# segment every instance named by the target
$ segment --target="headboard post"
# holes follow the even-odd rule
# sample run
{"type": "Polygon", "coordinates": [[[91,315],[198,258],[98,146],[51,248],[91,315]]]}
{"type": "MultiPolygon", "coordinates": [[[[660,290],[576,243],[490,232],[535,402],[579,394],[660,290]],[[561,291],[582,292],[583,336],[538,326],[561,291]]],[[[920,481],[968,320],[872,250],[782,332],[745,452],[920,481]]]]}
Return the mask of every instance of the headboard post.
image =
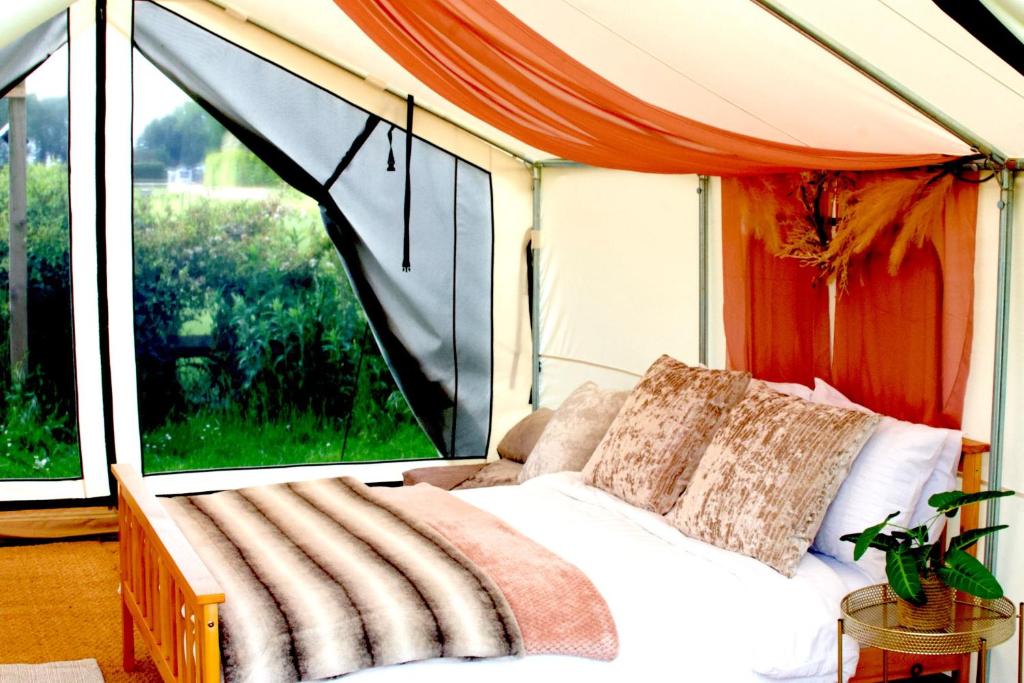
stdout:
{"type": "MultiPolygon", "coordinates": [[[[976,493],[981,490],[982,464],[984,454],[991,449],[988,444],[970,439],[964,438],[962,442],[961,457],[959,471],[962,478],[962,490],[966,493],[976,493]]],[[[980,512],[978,502],[964,507],[960,511],[960,532],[979,528],[980,512]]],[[[977,552],[976,545],[967,550],[971,555],[976,556],[977,552]]]]}

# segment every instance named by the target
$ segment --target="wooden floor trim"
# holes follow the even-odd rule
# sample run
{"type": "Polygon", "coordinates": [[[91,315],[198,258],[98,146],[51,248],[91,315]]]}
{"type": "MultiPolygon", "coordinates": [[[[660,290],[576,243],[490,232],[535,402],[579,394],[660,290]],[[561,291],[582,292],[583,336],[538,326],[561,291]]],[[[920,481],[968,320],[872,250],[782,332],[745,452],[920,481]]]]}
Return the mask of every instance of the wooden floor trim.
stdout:
{"type": "Polygon", "coordinates": [[[83,507],[48,509],[6,511],[0,512],[0,539],[48,539],[67,538],[116,533],[118,529],[117,509],[109,507],[83,507]]]}

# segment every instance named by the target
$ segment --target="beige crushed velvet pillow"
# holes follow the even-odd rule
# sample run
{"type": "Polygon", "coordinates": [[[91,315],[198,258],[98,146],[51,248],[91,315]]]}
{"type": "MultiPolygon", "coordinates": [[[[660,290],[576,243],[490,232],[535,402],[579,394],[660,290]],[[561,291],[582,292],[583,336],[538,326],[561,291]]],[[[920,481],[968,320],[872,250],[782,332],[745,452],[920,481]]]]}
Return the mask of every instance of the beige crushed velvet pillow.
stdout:
{"type": "Polygon", "coordinates": [[[576,389],[555,411],[525,463],[519,475],[519,481],[523,482],[539,475],[563,471],[582,471],[630,392],[601,390],[594,382],[587,382],[576,389]]]}
{"type": "Polygon", "coordinates": [[[750,379],[749,373],[690,367],[664,354],[649,369],[630,395],[583,471],[585,482],[602,489],[636,506],[663,514],[676,503],[698,464],[724,413],[742,397],[750,379]]]}
{"type": "Polygon", "coordinates": [[[497,452],[502,458],[519,463],[525,463],[541,435],[554,413],[550,408],[540,408],[521,420],[508,431],[497,447],[497,452]]]}
{"type": "Polygon", "coordinates": [[[751,382],[743,399],[726,416],[707,449],[685,492],[665,517],[684,534],[722,548],[752,556],[790,578],[813,539],[852,462],[880,420],[878,416],[810,402],[773,391],[757,380],[751,382]]]}

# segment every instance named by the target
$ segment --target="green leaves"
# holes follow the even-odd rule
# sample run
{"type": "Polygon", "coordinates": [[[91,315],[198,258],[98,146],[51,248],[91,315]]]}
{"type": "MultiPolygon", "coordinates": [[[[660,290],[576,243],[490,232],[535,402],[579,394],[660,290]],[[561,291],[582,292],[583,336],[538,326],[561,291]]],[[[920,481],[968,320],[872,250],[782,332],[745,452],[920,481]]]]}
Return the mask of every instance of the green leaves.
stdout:
{"type": "Polygon", "coordinates": [[[955,550],[965,551],[983,538],[1008,527],[1008,525],[999,525],[971,530],[964,532],[951,540],[949,546],[950,551],[955,550]]]}
{"type": "Polygon", "coordinates": [[[900,597],[915,605],[922,605],[926,601],[921,583],[917,558],[909,547],[904,545],[898,545],[888,551],[886,559],[886,574],[890,585],[896,594],[900,597]]]}
{"type": "Polygon", "coordinates": [[[946,585],[956,589],[984,599],[996,599],[1003,596],[1003,589],[995,578],[980,561],[960,549],[951,549],[946,554],[943,566],[938,569],[938,575],[946,585]]]}
{"type": "Polygon", "coordinates": [[[859,560],[864,554],[868,548],[873,547],[884,550],[888,550],[896,543],[891,537],[883,537],[879,538],[879,535],[886,526],[890,520],[899,515],[899,510],[887,516],[885,520],[873,526],[869,527],[859,534],[846,534],[839,539],[842,540],[855,543],[855,549],[853,554],[854,560],[859,560]]]}
{"type": "Polygon", "coordinates": [[[934,494],[929,498],[928,504],[939,512],[944,514],[948,517],[953,517],[958,509],[963,506],[988,500],[1014,495],[1015,491],[988,491],[966,494],[961,491],[950,491],[934,494]]]}
{"type": "MultiPolygon", "coordinates": [[[[1003,596],[1002,587],[984,565],[965,551],[986,537],[1007,528],[1007,524],[968,530],[952,539],[944,557],[940,545],[929,543],[929,529],[927,524],[907,529],[889,522],[900,513],[892,513],[885,520],[858,533],[844,534],[840,540],[855,543],[854,559],[859,560],[869,548],[877,548],[886,552],[886,573],[890,586],[899,597],[915,605],[925,604],[926,598],[920,578],[934,574],[948,586],[983,599],[995,599],[1003,596]],[[892,531],[884,533],[886,527],[892,527],[892,531]]],[[[1013,491],[988,491],[966,494],[961,491],[950,491],[932,495],[927,502],[940,513],[952,517],[962,506],[1012,495],[1013,491]]]]}

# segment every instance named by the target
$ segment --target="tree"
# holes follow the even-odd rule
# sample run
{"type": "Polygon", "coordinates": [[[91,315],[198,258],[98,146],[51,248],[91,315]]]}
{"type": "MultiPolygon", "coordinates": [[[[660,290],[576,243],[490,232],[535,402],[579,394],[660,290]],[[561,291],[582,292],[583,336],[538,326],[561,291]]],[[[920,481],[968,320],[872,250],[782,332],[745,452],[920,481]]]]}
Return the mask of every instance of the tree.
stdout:
{"type": "Polygon", "coordinates": [[[170,168],[182,166],[194,166],[202,163],[208,152],[219,149],[225,130],[218,122],[193,101],[187,101],[168,115],[150,122],[145,128],[136,145],[136,156],[147,161],[160,161],[170,168]]]}
{"type": "Polygon", "coordinates": [[[34,160],[39,163],[51,160],[66,164],[68,159],[69,127],[68,100],[66,97],[39,99],[31,94],[27,100],[28,135],[34,160]]]}
{"type": "MultiPolygon", "coordinates": [[[[60,97],[40,99],[35,95],[29,95],[26,102],[28,127],[27,131],[30,151],[30,160],[36,163],[43,163],[49,160],[66,164],[68,157],[68,101],[66,97],[60,97]]],[[[3,98],[0,102],[0,129],[8,123],[8,108],[7,99],[3,98]]],[[[0,165],[7,165],[10,151],[4,142],[0,147],[0,165]]]]}

